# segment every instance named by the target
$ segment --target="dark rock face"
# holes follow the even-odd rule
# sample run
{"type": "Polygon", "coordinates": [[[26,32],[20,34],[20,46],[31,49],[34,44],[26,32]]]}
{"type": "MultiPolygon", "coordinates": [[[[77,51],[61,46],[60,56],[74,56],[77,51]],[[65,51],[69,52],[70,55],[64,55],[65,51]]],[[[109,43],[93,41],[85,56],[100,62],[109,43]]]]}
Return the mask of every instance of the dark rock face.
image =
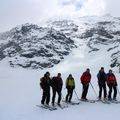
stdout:
{"type": "MultiPolygon", "coordinates": [[[[112,39],[114,37],[109,33],[108,32],[108,31],[103,28],[105,27],[99,27],[101,28],[97,27],[99,28],[93,28],[89,30],[88,30],[83,34],[83,38],[86,38],[94,36],[94,34],[96,34],[100,36],[102,36],[108,39],[112,39]]],[[[104,42],[104,41],[103,40],[103,42],[104,42]]]]}
{"type": "Polygon", "coordinates": [[[112,58],[110,66],[112,67],[116,67],[114,66],[119,67],[120,65],[120,51],[118,49],[118,51],[112,54],[111,57],[112,58]]]}
{"type": "Polygon", "coordinates": [[[34,69],[41,68],[41,69],[46,68],[53,67],[54,65],[59,63],[64,57],[70,53],[72,49],[76,47],[73,40],[72,39],[67,37],[66,35],[61,32],[51,28],[40,27],[36,25],[30,24],[26,24],[19,27],[14,28],[10,31],[2,34],[0,37],[1,41],[3,41],[4,42],[0,44],[0,60],[5,59],[3,58],[9,57],[9,62],[12,67],[19,66],[25,68],[30,68],[34,69]]]}

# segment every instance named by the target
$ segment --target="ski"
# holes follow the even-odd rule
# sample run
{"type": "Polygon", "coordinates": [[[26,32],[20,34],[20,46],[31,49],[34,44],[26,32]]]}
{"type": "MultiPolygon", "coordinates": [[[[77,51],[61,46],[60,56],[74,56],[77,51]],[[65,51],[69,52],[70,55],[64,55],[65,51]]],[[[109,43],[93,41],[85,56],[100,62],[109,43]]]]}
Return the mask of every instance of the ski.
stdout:
{"type": "Polygon", "coordinates": [[[109,104],[111,103],[107,100],[98,100],[96,101],[101,102],[105,104],[109,104]]]}
{"type": "Polygon", "coordinates": [[[81,103],[79,102],[70,102],[67,104],[74,105],[79,105],[81,103]]]}
{"type": "Polygon", "coordinates": [[[95,103],[97,101],[95,100],[84,100],[80,99],[80,101],[84,102],[95,103]]]}
{"type": "Polygon", "coordinates": [[[64,102],[69,105],[79,105],[80,103],[81,102],[70,101],[72,102],[67,102],[63,100],[63,102],[64,102]]]}
{"type": "Polygon", "coordinates": [[[111,103],[119,104],[120,102],[120,101],[116,100],[109,100],[110,104],[111,103]]]}
{"type": "Polygon", "coordinates": [[[110,102],[106,100],[102,100],[102,103],[109,104],[110,104],[110,102]]]}
{"type": "Polygon", "coordinates": [[[42,108],[47,109],[49,108],[43,105],[36,105],[36,106],[42,108]]]}
{"type": "Polygon", "coordinates": [[[49,105],[50,106],[46,105],[36,105],[36,106],[41,108],[51,110],[49,111],[57,110],[57,108],[55,107],[53,107],[49,105]]]}
{"type": "Polygon", "coordinates": [[[68,105],[66,104],[57,104],[55,105],[62,109],[67,108],[68,108],[68,105]]]}

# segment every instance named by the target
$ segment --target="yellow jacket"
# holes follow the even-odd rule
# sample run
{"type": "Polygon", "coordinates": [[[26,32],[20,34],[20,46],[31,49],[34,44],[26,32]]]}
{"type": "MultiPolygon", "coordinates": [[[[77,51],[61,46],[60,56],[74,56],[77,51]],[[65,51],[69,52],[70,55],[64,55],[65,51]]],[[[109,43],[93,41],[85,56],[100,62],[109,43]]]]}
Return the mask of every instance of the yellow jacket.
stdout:
{"type": "Polygon", "coordinates": [[[75,87],[75,83],[74,78],[69,78],[69,76],[66,80],[66,88],[69,87],[73,88],[72,87],[74,88],[75,87]]]}

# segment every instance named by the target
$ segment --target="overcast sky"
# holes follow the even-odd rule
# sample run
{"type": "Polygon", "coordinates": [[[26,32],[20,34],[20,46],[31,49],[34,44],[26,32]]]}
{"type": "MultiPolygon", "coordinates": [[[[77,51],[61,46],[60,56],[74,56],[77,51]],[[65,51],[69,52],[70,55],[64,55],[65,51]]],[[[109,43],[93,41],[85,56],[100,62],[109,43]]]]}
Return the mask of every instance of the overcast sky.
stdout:
{"type": "Polygon", "coordinates": [[[7,30],[17,25],[28,22],[37,23],[42,20],[44,20],[48,18],[60,16],[76,16],[95,15],[102,15],[110,13],[113,16],[120,16],[120,9],[119,4],[120,6],[120,0],[0,0],[0,32],[6,31],[7,30]]]}

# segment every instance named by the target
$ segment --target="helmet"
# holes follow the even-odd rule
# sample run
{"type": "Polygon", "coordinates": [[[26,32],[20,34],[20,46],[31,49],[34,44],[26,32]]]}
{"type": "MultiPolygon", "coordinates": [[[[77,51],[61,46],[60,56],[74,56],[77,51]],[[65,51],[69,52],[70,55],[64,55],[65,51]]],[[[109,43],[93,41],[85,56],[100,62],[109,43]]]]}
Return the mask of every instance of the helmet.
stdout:
{"type": "Polygon", "coordinates": [[[109,73],[112,73],[112,70],[110,68],[109,73]]]}
{"type": "Polygon", "coordinates": [[[69,74],[69,77],[72,77],[72,74],[69,74]]]}
{"type": "Polygon", "coordinates": [[[51,74],[47,71],[45,74],[49,76],[51,74]]]}

